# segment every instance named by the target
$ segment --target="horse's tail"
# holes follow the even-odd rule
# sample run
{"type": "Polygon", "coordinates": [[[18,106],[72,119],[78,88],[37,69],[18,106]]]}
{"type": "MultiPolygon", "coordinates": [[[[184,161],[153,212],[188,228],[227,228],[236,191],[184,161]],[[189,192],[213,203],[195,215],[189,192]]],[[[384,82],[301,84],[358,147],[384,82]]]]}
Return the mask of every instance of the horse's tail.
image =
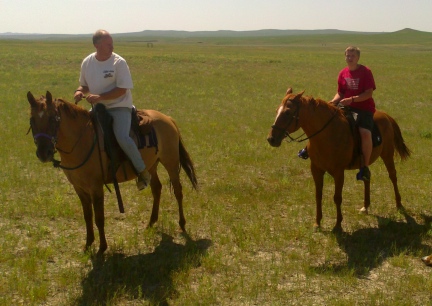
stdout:
{"type": "Polygon", "coordinates": [[[193,162],[183,143],[181,135],[178,127],[174,119],[170,118],[175,126],[178,132],[179,138],[179,149],[180,165],[179,170],[180,172],[181,168],[185,171],[194,189],[197,190],[198,186],[198,182],[193,162]]]}
{"type": "Polygon", "coordinates": [[[396,152],[398,153],[401,158],[401,160],[406,160],[409,156],[410,158],[411,151],[406,145],[404,140],[399,126],[397,123],[391,116],[387,115],[387,116],[391,123],[393,128],[394,134],[394,139],[396,152]]]}
{"type": "Polygon", "coordinates": [[[180,133],[179,135],[179,146],[180,164],[183,169],[186,173],[192,185],[195,190],[198,188],[198,183],[197,179],[193,162],[191,158],[184,145],[180,133]]]}

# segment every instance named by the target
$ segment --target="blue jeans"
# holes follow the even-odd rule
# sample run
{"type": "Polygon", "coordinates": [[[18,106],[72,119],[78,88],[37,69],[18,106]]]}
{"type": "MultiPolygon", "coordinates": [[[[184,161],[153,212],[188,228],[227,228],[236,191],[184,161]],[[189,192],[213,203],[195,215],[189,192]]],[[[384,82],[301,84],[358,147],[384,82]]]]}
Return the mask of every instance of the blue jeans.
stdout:
{"type": "Polygon", "coordinates": [[[113,120],[113,130],[116,138],[120,146],[125,153],[131,161],[137,173],[141,173],[146,167],[138,149],[135,143],[129,134],[131,125],[131,115],[132,109],[125,107],[119,107],[115,108],[107,109],[107,112],[112,116],[113,120]]]}

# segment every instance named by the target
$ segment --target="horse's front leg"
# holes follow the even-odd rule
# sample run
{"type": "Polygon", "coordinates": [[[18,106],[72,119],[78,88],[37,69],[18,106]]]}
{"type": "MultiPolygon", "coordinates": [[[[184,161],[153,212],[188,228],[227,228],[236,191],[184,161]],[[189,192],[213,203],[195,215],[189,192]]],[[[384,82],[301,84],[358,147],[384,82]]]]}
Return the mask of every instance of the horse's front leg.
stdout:
{"type": "Polygon", "coordinates": [[[341,224],[343,219],[341,207],[342,201],[342,194],[344,182],[344,172],[343,170],[333,174],[333,176],[335,184],[335,190],[333,199],[336,206],[336,210],[337,214],[336,223],[334,228],[333,231],[339,231],[343,230],[341,224]]]}
{"type": "Polygon", "coordinates": [[[159,208],[161,195],[162,185],[158,176],[157,171],[153,171],[155,172],[151,172],[151,178],[150,185],[153,198],[153,202],[152,211],[149,223],[147,227],[151,227],[157,222],[159,213],[159,208]]]}
{"type": "Polygon", "coordinates": [[[364,214],[368,214],[368,209],[370,205],[370,181],[364,181],[364,204],[363,206],[360,210],[360,212],[364,214]]]}
{"type": "Polygon", "coordinates": [[[82,207],[86,226],[86,238],[85,251],[88,251],[95,239],[93,225],[93,221],[92,200],[90,194],[89,194],[82,190],[74,186],[74,188],[81,202],[82,207]]]}
{"type": "Polygon", "coordinates": [[[97,255],[102,255],[105,251],[107,248],[107,243],[105,235],[104,226],[104,199],[103,186],[99,186],[101,187],[96,187],[97,189],[92,192],[92,198],[93,206],[95,217],[95,222],[99,232],[100,244],[99,249],[97,253],[97,255]]]}
{"type": "Polygon", "coordinates": [[[317,167],[312,163],[311,164],[311,171],[314,181],[315,185],[315,189],[316,211],[316,218],[314,226],[314,230],[316,231],[320,230],[321,226],[322,214],[322,192],[323,188],[324,176],[325,171],[322,170],[317,167]]]}

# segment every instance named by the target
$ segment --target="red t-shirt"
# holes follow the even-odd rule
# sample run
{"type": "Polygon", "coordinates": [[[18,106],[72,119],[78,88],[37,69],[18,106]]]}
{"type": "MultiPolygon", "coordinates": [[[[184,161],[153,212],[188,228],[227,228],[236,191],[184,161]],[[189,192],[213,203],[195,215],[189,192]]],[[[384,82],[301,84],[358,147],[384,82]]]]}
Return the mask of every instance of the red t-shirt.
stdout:
{"type": "MultiPolygon", "coordinates": [[[[347,98],[358,95],[364,92],[369,89],[375,90],[376,88],[372,72],[368,67],[361,65],[354,71],[350,71],[348,67],[346,67],[340,71],[338,78],[338,92],[342,94],[344,98],[347,98]]],[[[375,103],[372,97],[370,99],[360,102],[355,102],[350,104],[350,107],[368,111],[375,113],[375,103]]]]}

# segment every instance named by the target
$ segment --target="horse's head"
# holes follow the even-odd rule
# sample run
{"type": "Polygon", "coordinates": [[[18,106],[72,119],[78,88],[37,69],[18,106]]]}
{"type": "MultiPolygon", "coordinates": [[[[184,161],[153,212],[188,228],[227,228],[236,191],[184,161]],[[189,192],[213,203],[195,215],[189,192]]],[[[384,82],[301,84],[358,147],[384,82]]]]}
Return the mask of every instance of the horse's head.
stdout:
{"type": "Polygon", "coordinates": [[[50,92],[46,92],[46,97],[42,96],[40,99],[35,99],[31,92],[27,92],[27,98],[30,104],[31,108],[30,128],[33,135],[34,141],[37,147],[36,154],[38,158],[41,162],[48,162],[53,160],[56,150],[55,148],[57,140],[57,135],[60,123],[60,119],[56,105],[53,102],[52,96],[50,92]]]}
{"type": "Polygon", "coordinates": [[[300,127],[298,123],[299,117],[299,113],[301,102],[300,100],[304,92],[304,91],[298,94],[293,94],[291,88],[288,88],[286,94],[277,110],[275,121],[270,130],[267,140],[271,146],[275,147],[279,147],[283,139],[285,138],[291,133],[295,132],[300,127]]]}

